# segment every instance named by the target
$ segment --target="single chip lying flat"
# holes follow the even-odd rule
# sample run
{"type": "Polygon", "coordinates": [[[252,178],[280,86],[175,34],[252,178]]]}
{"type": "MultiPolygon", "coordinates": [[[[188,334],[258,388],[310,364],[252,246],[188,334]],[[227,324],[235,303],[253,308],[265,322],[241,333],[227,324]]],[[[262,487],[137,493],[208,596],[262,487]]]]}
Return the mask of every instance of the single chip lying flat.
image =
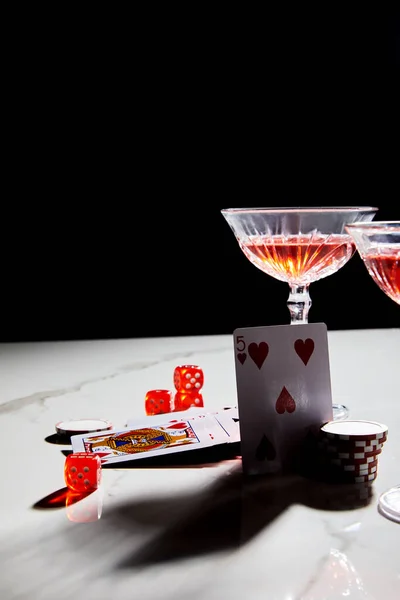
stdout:
{"type": "Polygon", "coordinates": [[[387,435],[388,427],[384,424],[372,421],[352,420],[347,420],[345,421],[330,421],[321,427],[321,432],[331,438],[338,437],[339,439],[346,440],[354,438],[358,438],[364,440],[378,440],[387,435]]]}
{"type": "Polygon", "coordinates": [[[76,435],[82,433],[88,433],[100,431],[108,430],[112,429],[112,424],[108,421],[101,419],[78,419],[76,420],[70,420],[58,422],[55,427],[58,434],[63,435],[76,435]]]}

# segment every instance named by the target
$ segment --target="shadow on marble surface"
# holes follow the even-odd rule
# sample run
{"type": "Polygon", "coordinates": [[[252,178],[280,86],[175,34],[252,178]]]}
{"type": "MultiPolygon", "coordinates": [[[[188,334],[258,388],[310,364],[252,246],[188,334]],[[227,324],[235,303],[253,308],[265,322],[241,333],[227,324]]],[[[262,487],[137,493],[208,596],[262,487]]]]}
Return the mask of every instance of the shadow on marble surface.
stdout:
{"type": "Polygon", "coordinates": [[[371,494],[358,486],[325,484],[294,475],[244,478],[239,467],[223,477],[201,494],[150,499],[146,501],[127,503],[109,510],[104,524],[108,529],[123,530],[134,535],[135,530],[157,527],[158,533],[146,544],[121,561],[116,568],[134,568],[232,549],[244,545],[294,504],[299,504],[316,509],[331,511],[356,509],[367,505],[371,500],[371,494]]]}
{"type": "MultiPolygon", "coordinates": [[[[163,494],[162,490],[145,500],[135,500],[109,505],[96,530],[70,529],[65,540],[75,547],[85,547],[86,543],[95,546],[104,542],[111,545],[123,536],[127,545],[122,549],[112,568],[116,570],[131,569],[235,549],[246,544],[285,512],[296,505],[324,511],[354,510],[368,505],[373,495],[373,484],[350,484],[322,481],[310,473],[296,472],[272,475],[245,476],[242,471],[239,444],[224,444],[190,452],[143,459],[103,466],[104,469],[132,470],[130,469],[212,467],[223,460],[236,459],[232,467],[204,489],[189,493],[163,494]]],[[[85,505],[78,496],[70,498],[65,487],[37,502],[33,508],[66,508],[68,520],[83,523],[99,520],[102,512],[99,504],[89,499],[85,505]]],[[[68,455],[72,450],[63,449],[61,454],[68,455]]]]}
{"type": "Polygon", "coordinates": [[[46,437],[44,441],[51,444],[60,445],[67,445],[71,446],[71,441],[69,436],[56,433],[50,435],[46,437]]]}
{"type": "Polygon", "coordinates": [[[50,533],[45,543],[54,553],[54,545],[61,544],[63,549],[67,546],[73,548],[83,562],[101,547],[112,548],[108,568],[114,571],[133,569],[237,549],[245,545],[288,510],[298,505],[326,511],[353,510],[367,505],[372,500],[370,490],[358,485],[330,484],[309,479],[297,474],[244,477],[240,458],[236,462],[205,487],[191,491],[163,492],[162,488],[145,498],[109,502],[111,489],[106,495],[103,515],[101,490],[83,499],[77,495],[69,496],[65,487],[37,502],[33,508],[65,508],[66,516],[73,526],[64,530],[62,536],[56,539],[50,533]],[[74,526],[79,523],[88,523],[98,521],[94,528],[74,526]]]}

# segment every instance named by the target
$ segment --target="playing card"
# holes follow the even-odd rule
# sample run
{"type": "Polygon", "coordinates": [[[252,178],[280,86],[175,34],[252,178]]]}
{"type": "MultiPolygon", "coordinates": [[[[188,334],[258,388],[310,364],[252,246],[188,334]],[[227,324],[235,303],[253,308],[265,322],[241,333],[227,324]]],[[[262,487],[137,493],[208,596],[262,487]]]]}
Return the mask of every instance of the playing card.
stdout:
{"type": "Polygon", "coordinates": [[[285,470],[290,466],[297,451],[309,430],[333,419],[327,332],[325,323],[315,324],[271,326],[238,329],[234,331],[235,364],[243,471],[248,474],[258,474],[285,470]]]}
{"type": "Polygon", "coordinates": [[[229,438],[228,443],[239,442],[240,440],[240,436],[239,417],[238,410],[236,407],[219,411],[213,415],[218,423],[220,424],[222,429],[228,434],[229,438]]]}
{"type": "Polygon", "coordinates": [[[177,418],[166,420],[166,416],[179,416],[177,415],[164,415],[155,417],[146,417],[130,427],[101,433],[72,436],[71,441],[73,452],[91,452],[98,453],[103,464],[139,459],[150,456],[157,456],[194,449],[209,447],[221,443],[227,443],[229,437],[212,415],[195,416],[197,418],[177,418]]]}
{"type": "MultiPolygon", "coordinates": [[[[223,408],[219,410],[211,412],[205,411],[204,407],[200,408],[192,408],[182,411],[154,416],[144,417],[146,423],[164,423],[166,419],[169,420],[186,419],[190,420],[203,419],[207,416],[206,427],[209,432],[214,438],[215,443],[227,443],[239,441],[240,437],[238,419],[238,411],[237,407],[231,407],[223,408]]],[[[143,417],[141,421],[136,418],[129,418],[126,427],[134,427],[143,422],[143,417]]]]}
{"type": "Polygon", "coordinates": [[[191,422],[200,420],[203,424],[209,436],[213,441],[215,445],[222,443],[230,443],[230,434],[228,430],[222,426],[220,422],[216,419],[216,414],[202,412],[202,413],[195,415],[188,416],[191,422]]]}

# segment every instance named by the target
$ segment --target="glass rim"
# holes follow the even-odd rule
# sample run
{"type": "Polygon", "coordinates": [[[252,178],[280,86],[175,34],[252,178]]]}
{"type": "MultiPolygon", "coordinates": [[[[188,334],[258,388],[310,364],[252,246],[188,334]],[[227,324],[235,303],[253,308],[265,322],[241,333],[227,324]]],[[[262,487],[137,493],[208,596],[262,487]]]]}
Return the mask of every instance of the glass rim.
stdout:
{"type": "Polygon", "coordinates": [[[256,213],[311,213],[348,212],[377,212],[380,208],[372,206],[322,206],[320,207],[265,207],[233,208],[227,208],[221,209],[221,213],[231,214],[256,213]]]}
{"type": "Polygon", "coordinates": [[[346,227],[352,228],[373,229],[377,228],[381,229],[387,226],[397,228],[395,227],[400,227],[400,220],[394,221],[396,220],[390,220],[388,221],[377,221],[365,222],[363,221],[346,224],[346,227]]]}
{"type": "Polygon", "coordinates": [[[356,222],[350,223],[345,225],[345,229],[347,233],[351,234],[351,232],[358,232],[362,234],[367,234],[380,233],[385,234],[396,233],[400,233],[400,221],[372,221],[368,222],[356,222]]]}

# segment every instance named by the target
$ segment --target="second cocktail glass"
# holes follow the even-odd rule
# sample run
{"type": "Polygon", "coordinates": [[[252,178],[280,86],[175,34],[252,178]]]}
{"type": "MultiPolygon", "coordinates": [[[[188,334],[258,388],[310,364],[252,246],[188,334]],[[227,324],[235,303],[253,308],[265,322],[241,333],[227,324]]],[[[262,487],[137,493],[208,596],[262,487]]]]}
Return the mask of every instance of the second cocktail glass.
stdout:
{"type": "MultiPolygon", "coordinates": [[[[400,221],[386,221],[384,222],[375,222],[370,225],[363,223],[354,223],[346,227],[347,232],[353,237],[357,250],[367,269],[372,279],[381,290],[391,299],[400,306],[400,221]]],[[[382,514],[400,524],[400,484],[383,492],[379,498],[379,509],[382,514]]]]}
{"type": "MultiPolygon", "coordinates": [[[[378,211],[378,207],[363,206],[359,207],[288,207],[266,208],[228,208],[220,211],[231,228],[242,251],[251,263],[265,273],[288,284],[290,291],[287,303],[291,318],[290,324],[307,324],[311,302],[309,287],[311,283],[334,273],[346,264],[356,251],[352,237],[345,231],[345,226],[354,222],[371,222],[378,211]]],[[[347,409],[341,405],[334,405],[334,418],[344,418],[347,414],[347,409]]]]}

